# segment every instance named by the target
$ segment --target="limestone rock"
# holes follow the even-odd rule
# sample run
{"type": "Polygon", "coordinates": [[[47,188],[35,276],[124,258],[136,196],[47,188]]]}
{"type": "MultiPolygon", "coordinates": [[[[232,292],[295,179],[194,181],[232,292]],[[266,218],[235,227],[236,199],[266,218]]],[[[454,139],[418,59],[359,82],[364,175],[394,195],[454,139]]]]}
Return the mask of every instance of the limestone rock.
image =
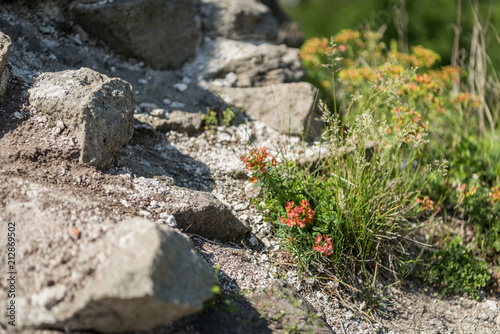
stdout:
{"type": "Polygon", "coordinates": [[[65,319],[54,324],[58,329],[70,324],[72,328],[97,330],[101,332],[112,333],[134,330],[148,330],[202,310],[204,302],[212,296],[212,289],[216,282],[213,272],[197,255],[189,239],[173,229],[166,226],[160,226],[139,217],[120,223],[116,229],[106,237],[106,243],[116,247],[112,255],[96,282],[84,290],[70,306],[65,319]]]}
{"type": "Polygon", "coordinates": [[[168,212],[174,216],[177,222],[177,227],[186,233],[194,233],[209,239],[218,239],[224,241],[234,241],[241,240],[249,230],[247,226],[234,217],[229,207],[221,202],[213,195],[209,193],[198,191],[190,191],[180,188],[172,188],[169,195],[179,200],[176,202],[167,202],[165,207],[168,212]],[[196,206],[191,204],[196,202],[196,206]]]}
{"type": "Polygon", "coordinates": [[[70,10],[74,17],[74,21],[89,32],[102,39],[118,51],[141,58],[152,67],[157,69],[180,68],[184,62],[194,54],[200,35],[195,19],[192,0],[124,0],[118,1],[76,0],[70,6],[70,10]]]}
{"type": "Polygon", "coordinates": [[[309,83],[301,82],[299,83],[289,83],[270,85],[263,87],[247,87],[243,88],[229,87],[212,87],[216,92],[224,98],[227,102],[244,109],[249,116],[265,123],[272,128],[286,134],[297,135],[307,134],[309,138],[320,135],[322,123],[315,105],[317,92],[315,88],[309,83]]]}
{"type": "Polygon", "coordinates": [[[8,82],[10,78],[10,73],[8,68],[9,56],[10,49],[12,44],[9,36],[6,35],[0,32],[0,102],[6,89],[8,82]]]}
{"type": "Polygon", "coordinates": [[[290,82],[297,82],[301,80],[305,77],[305,72],[300,61],[298,50],[286,47],[285,45],[275,45],[268,43],[255,43],[218,39],[215,43],[215,48],[220,51],[210,60],[205,75],[206,79],[225,78],[229,73],[233,73],[237,76],[233,86],[242,87],[251,87],[290,82]]]}
{"type": "Polygon", "coordinates": [[[279,25],[278,21],[273,15],[270,9],[266,6],[255,0],[198,0],[197,10],[202,22],[202,27],[206,35],[213,37],[222,37],[240,40],[244,39],[265,40],[272,41],[276,39],[279,29],[279,25]]]}
{"type": "MultiPolygon", "coordinates": [[[[109,333],[138,330],[149,330],[155,327],[166,324],[201,310],[204,302],[212,297],[212,289],[216,282],[215,276],[207,264],[198,257],[189,239],[168,226],[161,226],[141,218],[135,218],[121,222],[99,244],[100,250],[107,259],[97,270],[94,280],[81,290],[77,291],[73,300],[61,303],[48,309],[24,309],[20,315],[20,322],[24,328],[55,328],[69,330],[92,330],[109,333]]],[[[37,299],[47,308],[46,304],[57,298],[62,299],[61,296],[46,293],[47,287],[37,299]]]]}
{"type": "Polygon", "coordinates": [[[179,110],[175,110],[169,113],[166,113],[166,119],[157,119],[153,121],[153,123],[157,131],[168,131],[173,130],[179,132],[184,132],[190,135],[200,132],[202,128],[203,116],[201,113],[192,113],[179,110]]]}
{"type": "Polygon", "coordinates": [[[133,133],[133,116],[135,109],[135,97],[131,87],[126,81],[116,78],[110,78],[88,68],[82,68],[78,70],[70,70],[52,73],[43,73],[36,80],[34,85],[29,92],[29,100],[31,105],[54,121],[62,121],[77,138],[79,147],[81,150],[80,161],[99,167],[106,167],[112,161],[113,157],[130,139],[133,133]]]}

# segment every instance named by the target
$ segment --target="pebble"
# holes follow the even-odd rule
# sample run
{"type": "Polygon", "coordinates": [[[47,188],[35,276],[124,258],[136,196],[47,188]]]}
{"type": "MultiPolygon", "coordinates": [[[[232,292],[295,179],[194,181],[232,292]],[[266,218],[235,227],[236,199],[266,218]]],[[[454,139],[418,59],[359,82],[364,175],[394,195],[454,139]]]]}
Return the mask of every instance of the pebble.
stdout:
{"type": "Polygon", "coordinates": [[[151,112],[155,109],[158,109],[158,106],[154,103],[150,103],[144,102],[139,105],[140,109],[144,112],[150,113],[151,112]]]}
{"type": "Polygon", "coordinates": [[[164,212],[160,214],[160,218],[162,218],[159,222],[167,225],[171,227],[175,227],[178,225],[174,216],[169,214],[165,212],[164,212]]]}
{"type": "Polygon", "coordinates": [[[164,109],[156,108],[158,109],[153,109],[150,113],[151,116],[159,118],[164,118],[166,114],[166,110],[164,109]]]}
{"type": "Polygon", "coordinates": [[[240,203],[242,202],[238,203],[234,205],[233,206],[233,210],[236,211],[241,211],[247,209],[249,205],[249,203],[240,203]]]}
{"type": "Polygon", "coordinates": [[[252,246],[256,246],[258,243],[258,241],[256,237],[252,234],[250,238],[249,237],[249,241],[252,246]]]}
{"type": "Polygon", "coordinates": [[[50,309],[65,297],[66,293],[66,289],[64,285],[54,285],[56,286],[47,287],[34,296],[32,298],[32,302],[37,305],[46,309],[50,309]]]}
{"type": "Polygon", "coordinates": [[[185,107],[185,103],[180,103],[182,102],[173,101],[175,102],[172,102],[170,106],[175,109],[180,108],[181,108],[185,107]]]}
{"type": "Polygon", "coordinates": [[[498,309],[497,304],[495,301],[491,300],[487,300],[485,303],[486,306],[493,312],[497,312],[498,309]]]}
{"type": "Polygon", "coordinates": [[[184,92],[186,89],[187,91],[188,85],[183,83],[178,83],[173,86],[176,90],[177,90],[181,92],[184,92]]]}
{"type": "Polygon", "coordinates": [[[260,186],[256,186],[256,185],[250,182],[245,186],[245,190],[244,191],[246,195],[250,198],[255,198],[259,196],[261,192],[262,188],[260,186]]]}

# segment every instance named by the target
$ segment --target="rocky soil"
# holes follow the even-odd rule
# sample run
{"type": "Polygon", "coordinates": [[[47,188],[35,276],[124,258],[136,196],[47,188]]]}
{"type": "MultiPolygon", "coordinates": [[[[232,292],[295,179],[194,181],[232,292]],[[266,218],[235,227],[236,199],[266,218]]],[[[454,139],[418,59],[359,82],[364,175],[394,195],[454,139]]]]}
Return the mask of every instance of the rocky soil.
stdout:
{"type": "MultiPolygon", "coordinates": [[[[111,43],[80,26],[87,24],[82,14],[78,25],[67,18],[60,1],[42,1],[40,7],[0,4],[0,31],[10,36],[12,44],[8,69],[10,75],[0,107],[0,239],[4,245],[8,223],[16,222],[17,321],[25,326],[18,333],[46,333],[99,331],[133,333],[276,333],[303,332],[322,333],[500,333],[500,298],[496,290],[483,291],[479,301],[459,296],[443,297],[416,281],[406,281],[389,289],[390,298],[383,315],[369,319],[360,315],[364,305],[351,297],[353,293],[332,281],[325,283],[313,278],[299,280],[296,266],[272,236],[272,229],[252,202],[259,192],[249,184],[239,157],[252,147],[286,148],[290,158],[303,159],[315,156],[314,133],[307,144],[301,141],[305,119],[309,118],[313,99],[300,106],[294,88],[302,77],[296,49],[276,44],[281,20],[260,2],[246,11],[255,17],[246,17],[236,29],[234,17],[242,14],[232,1],[193,1],[194,9],[183,9],[182,15],[202,26],[189,32],[187,48],[168,61],[153,55],[143,61],[125,55],[116,35],[111,43]],[[32,90],[40,73],[80,68],[84,66],[131,83],[137,102],[133,136],[123,149],[99,158],[99,163],[83,159],[85,139],[66,121],[60,122],[34,106],[32,90]],[[203,127],[198,111],[223,110],[228,102],[252,109],[237,115],[230,126],[203,127]],[[264,107],[298,121],[291,129],[279,128],[284,123],[261,113],[264,107]],[[212,21],[215,5],[224,9],[225,19],[212,21]],[[217,279],[221,292],[216,298],[210,296],[217,279]],[[301,109],[292,115],[290,105],[301,109]],[[213,90],[225,95],[222,102],[213,90]],[[259,40],[251,43],[244,38],[259,40]]],[[[0,251],[2,278],[0,288],[2,310],[7,309],[7,252],[3,246],[0,251]]],[[[3,311],[0,317],[0,331],[16,332],[6,317],[3,311]]],[[[78,1],[75,11],[85,11],[85,1],[78,1]]],[[[299,91],[309,91],[302,101],[315,94],[309,86],[299,91]]]]}

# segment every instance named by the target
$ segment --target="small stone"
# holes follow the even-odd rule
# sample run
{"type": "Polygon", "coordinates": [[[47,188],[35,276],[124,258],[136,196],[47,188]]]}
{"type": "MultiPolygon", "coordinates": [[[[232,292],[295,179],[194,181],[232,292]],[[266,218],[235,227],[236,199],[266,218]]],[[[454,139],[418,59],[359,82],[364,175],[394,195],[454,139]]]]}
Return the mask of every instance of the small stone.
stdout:
{"type": "Polygon", "coordinates": [[[127,200],[123,199],[120,200],[120,201],[122,205],[123,205],[127,208],[131,207],[131,205],[127,200]]]}
{"type": "Polygon", "coordinates": [[[162,118],[165,117],[166,111],[165,109],[153,109],[150,113],[150,115],[158,118],[162,118]]]}
{"type": "Polygon", "coordinates": [[[232,86],[236,83],[238,79],[236,74],[233,72],[229,72],[225,77],[225,81],[227,82],[232,86]]]}
{"type": "Polygon", "coordinates": [[[160,215],[161,220],[162,218],[162,223],[166,224],[171,227],[175,227],[178,225],[174,216],[169,214],[170,213],[162,212],[160,215]]]}
{"type": "Polygon", "coordinates": [[[167,99],[163,99],[163,103],[166,105],[170,105],[172,102],[170,99],[166,98],[167,99]]]}
{"type": "Polygon", "coordinates": [[[185,103],[182,103],[180,102],[175,101],[171,103],[170,107],[175,109],[179,109],[185,107],[185,103]]]}
{"type": "Polygon", "coordinates": [[[265,222],[264,222],[259,229],[260,233],[262,233],[264,235],[269,235],[271,233],[272,227],[269,223],[265,222]]]}
{"type": "Polygon", "coordinates": [[[156,105],[157,104],[144,102],[139,105],[139,106],[142,111],[145,112],[149,113],[156,109],[158,109],[158,106],[156,105]]]}
{"type": "Polygon", "coordinates": [[[152,216],[152,214],[148,211],[144,210],[140,210],[139,213],[141,215],[145,218],[151,218],[152,216]]]}
{"type": "Polygon", "coordinates": [[[259,197],[262,189],[260,186],[256,186],[256,185],[252,183],[248,183],[245,187],[245,194],[250,198],[254,198],[259,197]]]}
{"type": "Polygon", "coordinates": [[[493,312],[497,312],[498,309],[497,304],[495,301],[491,300],[487,300],[485,303],[486,306],[493,312]]]}
{"type": "Polygon", "coordinates": [[[252,134],[252,132],[250,128],[248,128],[248,126],[244,124],[241,124],[237,129],[236,131],[237,135],[240,139],[241,144],[242,143],[246,143],[251,140],[252,134]]]}
{"type": "Polygon", "coordinates": [[[65,297],[66,293],[66,289],[64,285],[54,285],[56,286],[46,287],[36,295],[32,297],[33,303],[41,307],[48,309],[50,309],[58,303],[65,297]]]}
{"type": "Polygon", "coordinates": [[[218,137],[219,142],[224,143],[233,141],[232,140],[232,135],[226,132],[222,132],[218,134],[219,139],[218,137]]]}
{"type": "Polygon", "coordinates": [[[250,238],[249,237],[249,241],[252,246],[256,246],[258,242],[257,238],[252,234],[250,238]]]}
{"type": "Polygon", "coordinates": [[[140,84],[147,85],[148,83],[149,82],[145,79],[139,79],[138,82],[140,84]]]}
{"type": "Polygon", "coordinates": [[[178,83],[173,86],[176,90],[177,90],[181,92],[183,92],[188,88],[187,84],[182,83],[178,83]]]}
{"type": "Polygon", "coordinates": [[[233,206],[233,210],[237,211],[241,211],[247,209],[249,205],[249,203],[238,203],[234,205],[233,206]]]}

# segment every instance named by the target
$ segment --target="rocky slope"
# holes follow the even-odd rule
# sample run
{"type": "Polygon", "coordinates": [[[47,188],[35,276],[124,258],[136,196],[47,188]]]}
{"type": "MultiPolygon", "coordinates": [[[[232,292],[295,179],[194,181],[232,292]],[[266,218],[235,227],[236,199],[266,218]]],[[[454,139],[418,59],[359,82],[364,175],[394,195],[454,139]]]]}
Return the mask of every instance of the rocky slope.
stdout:
{"type": "Polygon", "coordinates": [[[0,330],[38,333],[99,331],[106,332],[190,333],[391,332],[407,333],[499,330],[498,300],[490,296],[479,302],[462,298],[436,298],[432,291],[425,293],[412,283],[394,290],[394,306],[388,308],[389,319],[370,322],[357,317],[355,302],[340,303],[347,296],[336,295],[315,280],[298,281],[296,269],[272,237],[272,228],[250,202],[259,192],[248,183],[239,156],[252,146],[287,147],[292,158],[306,158],[315,154],[315,145],[303,143],[299,138],[311,122],[310,140],[319,133],[321,126],[314,107],[315,89],[300,80],[304,77],[297,50],[277,42],[297,40],[297,32],[286,28],[287,22],[274,1],[180,0],[112,1],[42,0],[26,5],[22,1],[0,5],[0,53],[0,205],[0,217],[3,245],[11,228],[15,231],[15,263],[9,263],[9,249],[0,248],[2,275],[15,275],[14,280],[0,280],[0,307],[4,310],[15,301],[15,327],[9,325],[9,312],[0,316],[0,330]],[[231,125],[203,129],[201,113],[224,110],[230,102],[246,112],[237,114],[231,125]],[[213,296],[217,282],[223,294],[213,296]],[[16,297],[8,297],[13,288],[16,297]]]}

